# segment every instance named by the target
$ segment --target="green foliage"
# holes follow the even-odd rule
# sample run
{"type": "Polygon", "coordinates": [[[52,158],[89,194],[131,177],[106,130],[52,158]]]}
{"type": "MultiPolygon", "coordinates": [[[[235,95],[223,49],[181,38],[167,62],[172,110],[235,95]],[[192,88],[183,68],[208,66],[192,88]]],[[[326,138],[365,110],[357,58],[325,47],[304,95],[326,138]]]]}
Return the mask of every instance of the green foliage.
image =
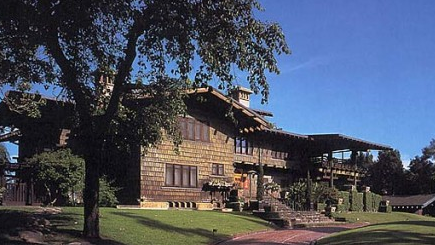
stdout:
{"type": "Polygon", "coordinates": [[[372,193],[372,197],[373,205],[372,203],[373,211],[373,212],[377,212],[379,209],[380,205],[382,201],[382,196],[378,194],[374,193],[372,193]]]}
{"type": "Polygon", "coordinates": [[[351,200],[350,203],[350,210],[356,212],[361,212],[364,210],[363,201],[363,193],[359,193],[356,191],[352,191],[350,196],[351,200]]]}
{"type": "Polygon", "coordinates": [[[327,205],[324,203],[317,203],[317,211],[320,212],[325,211],[325,209],[327,205]]]}
{"type": "Polygon", "coordinates": [[[3,203],[3,198],[5,191],[6,193],[6,188],[2,187],[0,187],[0,205],[4,204],[3,203]]]}
{"type": "Polygon", "coordinates": [[[288,205],[295,210],[300,210],[304,209],[307,201],[307,185],[306,181],[300,180],[300,181],[293,183],[288,189],[288,193],[285,198],[288,205]]]}
{"type": "Polygon", "coordinates": [[[395,194],[401,192],[400,187],[403,180],[404,172],[399,150],[389,150],[387,151],[381,151],[379,152],[377,161],[369,167],[366,177],[365,183],[371,186],[372,191],[376,193],[388,194],[389,195],[395,194]]]}
{"type": "Polygon", "coordinates": [[[338,197],[339,193],[337,189],[333,187],[328,187],[324,188],[322,193],[319,199],[319,201],[325,202],[329,202],[332,204],[337,204],[338,202],[338,197]]]}
{"type": "Polygon", "coordinates": [[[373,162],[373,156],[371,153],[367,152],[368,153],[359,152],[358,153],[355,157],[356,157],[356,163],[358,167],[362,167],[362,168],[366,169],[372,166],[373,162]]]}
{"type": "Polygon", "coordinates": [[[338,198],[342,198],[343,200],[342,206],[343,211],[349,211],[350,207],[350,196],[349,192],[345,191],[339,191],[338,194],[338,198]]]}
{"type": "MultiPolygon", "coordinates": [[[[407,177],[409,177],[408,182],[411,187],[409,187],[413,194],[429,194],[435,192],[435,182],[434,178],[435,172],[435,166],[432,159],[430,161],[430,157],[423,154],[423,156],[417,156],[411,160],[409,167],[409,171],[407,177]]],[[[429,147],[425,147],[426,151],[429,151],[429,147]]]]}
{"type": "Polygon", "coordinates": [[[392,206],[390,205],[387,206],[385,201],[382,201],[380,204],[379,208],[379,212],[390,213],[392,212],[392,206]]]}
{"type": "Polygon", "coordinates": [[[267,191],[275,192],[279,190],[280,188],[280,187],[277,183],[273,182],[269,182],[265,184],[264,185],[264,189],[267,191]]]}
{"type": "Polygon", "coordinates": [[[433,227],[435,226],[435,222],[434,218],[406,213],[394,212],[392,213],[346,213],[338,214],[338,216],[354,222],[367,222],[371,224],[363,228],[355,229],[350,229],[345,231],[339,232],[325,238],[320,239],[316,244],[323,245],[327,244],[330,245],[364,244],[435,244],[435,238],[433,235],[433,227]]]}
{"type": "Polygon", "coordinates": [[[99,204],[100,206],[109,207],[115,207],[118,203],[117,197],[116,196],[116,192],[120,190],[121,189],[113,186],[113,181],[108,180],[106,176],[102,176],[104,177],[101,177],[99,182],[100,186],[99,199],[99,204]]]}
{"type": "Polygon", "coordinates": [[[347,206],[343,204],[338,204],[336,205],[337,209],[336,207],[336,212],[340,213],[345,212],[349,211],[348,210],[347,206]]]}
{"type": "MultiPolygon", "coordinates": [[[[92,242],[92,244],[119,244],[138,245],[151,244],[156,245],[177,244],[214,244],[230,238],[237,234],[242,234],[275,229],[268,222],[253,215],[242,212],[227,213],[212,211],[194,211],[186,212],[175,210],[137,210],[129,209],[101,208],[100,213],[102,218],[101,227],[101,234],[105,239],[99,242],[92,242]],[[211,232],[216,229],[215,235],[211,232]]],[[[73,241],[83,241],[81,230],[83,223],[83,207],[62,207],[62,213],[44,216],[52,225],[52,229],[56,228],[54,236],[45,236],[44,244],[69,244],[73,241]]],[[[38,211],[35,207],[2,207],[0,209],[0,225],[3,233],[12,232],[28,225],[25,221],[34,220],[26,218],[38,211]]],[[[2,237],[1,244],[29,244],[15,239],[7,241],[9,237],[16,238],[12,235],[6,238],[2,237]]]]}
{"type": "Polygon", "coordinates": [[[373,194],[370,192],[364,192],[363,195],[363,199],[364,211],[367,212],[373,212],[373,194]]]}
{"type": "Polygon", "coordinates": [[[422,152],[423,158],[427,159],[431,159],[435,161],[435,139],[432,139],[428,146],[424,147],[422,150],[422,152]]]}
{"type": "Polygon", "coordinates": [[[2,144],[0,142],[0,166],[10,162],[10,157],[6,147],[2,144]]]}
{"type": "Polygon", "coordinates": [[[31,173],[30,173],[33,178],[36,191],[39,193],[44,193],[46,198],[44,203],[52,205],[58,201],[61,203],[69,199],[69,195],[82,192],[84,180],[84,159],[72,154],[70,149],[62,149],[56,151],[43,153],[35,155],[26,161],[32,166],[31,173]]]}

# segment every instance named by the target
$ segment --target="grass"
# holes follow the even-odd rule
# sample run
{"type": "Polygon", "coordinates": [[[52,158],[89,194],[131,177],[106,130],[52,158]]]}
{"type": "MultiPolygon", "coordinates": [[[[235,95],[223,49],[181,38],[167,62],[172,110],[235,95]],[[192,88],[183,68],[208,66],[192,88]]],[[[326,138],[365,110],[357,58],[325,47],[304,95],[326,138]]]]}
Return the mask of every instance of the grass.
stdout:
{"type": "Polygon", "coordinates": [[[417,214],[394,212],[392,213],[356,213],[340,214],[336,216],[342,217],[351,222],[368,222],[372,225],[356,229],[339,232],[318,241],[318,244],[330,244],[334,245],[343,244],[435,244],[435,218],[416,215],[417,214]]]}
{"type": "MultiPolygon", "coordinates": [[[[218,240],[225,239],[237,234],[268,229],[271,229],[267,222],[246,213],[225,213],[213,211],[183,211],[171,210],[165,211],[143,210],[120,210],[112,208],[100,208],[100,228],[102,237],[106,240],[101,244],[209,244],[218,240]]],[[[61,214],[53,215],[48,218],[52,224],[56,227],[55,232],[66,235],[64,239],[69,242],[79,237],[83,226],[83,208],[64,207],[61,214]]],[[[0,216],[5,212],[11,212],[6,209],[0,207],[0,216]]],[[[59,238],[52,237],[58,242],[59,238]]]]}

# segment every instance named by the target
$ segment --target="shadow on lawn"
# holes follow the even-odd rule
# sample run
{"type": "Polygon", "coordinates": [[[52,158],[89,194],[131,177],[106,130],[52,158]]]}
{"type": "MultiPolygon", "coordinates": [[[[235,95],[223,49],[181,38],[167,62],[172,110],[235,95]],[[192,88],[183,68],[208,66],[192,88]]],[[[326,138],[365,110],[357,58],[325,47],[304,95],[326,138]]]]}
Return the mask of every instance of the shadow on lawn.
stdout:
{"type": "Polygon", "coordinates": [[[209,230],[201,228],[184,228],[171,225],[162,222],[157,220],[130,213],[112,212],[113,215],[117,215],[126,217],[131,218],[135,220],[139,223],[143,225],[151,228],[158,229],[170,232],[178,233],[183,235],[194,236],[194,235],[199,236],[206,238],[211,242],[231,238],[224,235],[214,235],[212,230],[209,230]]]}
{"type": "Polygon", "coordinates": [[[417,228],[412,226],[420,226],[435,227],[435,221],[400,221],[396,222],[391,222],[371,225],[367,226],[368,230],[358,231],[357,233],[343,234],[339,234],[333,237],[325,239],[325,242],[321,242],[321,244],[366,244],[370,243],[375,244],[395,244],[399,243],[416,244],[435,244],[435,232],[428,234],[424,234],[416,231],[417,228]],[[409,226],[407,231],[400,230],[386,229],[384,225],[398,225],[409,226]]]}
{"type": "Polygon", "coordinates": [[[82,218],[81,215],[68,213],[52,214],[37,213],[33,211],[17,210],[6,210],[0,210],[0,244],[15,244],[19,245],[24,244],[30,244],[22,239],[18,234],[23,231],[30,231],[41,232],[45,237],[44,242],[50,243],[54,242],[64,244],[77,241],[88,241],[93,244],[100,245],[106,244],[111,245],[124,245],[121,243],[106,239],[90,240],[82,238],[81,230],[67,228],[75,221],[82,218]],[[50,224],[49,226],[42,226],[34,221],[42,218],[48,220],[50,224]]]}

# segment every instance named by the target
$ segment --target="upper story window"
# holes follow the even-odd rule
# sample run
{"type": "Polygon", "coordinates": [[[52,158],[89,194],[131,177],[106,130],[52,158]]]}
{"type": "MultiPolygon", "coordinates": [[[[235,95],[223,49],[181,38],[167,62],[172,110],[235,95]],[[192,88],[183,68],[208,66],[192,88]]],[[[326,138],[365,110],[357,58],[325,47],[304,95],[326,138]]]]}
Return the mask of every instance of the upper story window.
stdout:
{"type": "Polygon", "coordinates": [[[180,117],[179,120],[180,130],[183,137],[183,139],[190,140],[208,142],[210,141],[210,138],[209,127],[207,123],[196,120],[192,118],[188,118],[180,117]]]}
{"type": "Polygon", "coordinates": [[[253,143],[245,138],[241,137],[236,137],[235,140],[235,153],[242,154],[252,155],[253,153],[253,143]]]}
{"type": "Polygon", "coordinates": [[[283,160],[288,158],[288,153],[286,152],[272,150],[271,153],[271,157],[275,159],[281,159],[283,160]]]}
{"type": "Polygon", "coordinates": [[[224,166],[223,164],[219,164],[213,163],[212,166],[212,175],[219,175],[223,176],[224,174],[224,166]]]}

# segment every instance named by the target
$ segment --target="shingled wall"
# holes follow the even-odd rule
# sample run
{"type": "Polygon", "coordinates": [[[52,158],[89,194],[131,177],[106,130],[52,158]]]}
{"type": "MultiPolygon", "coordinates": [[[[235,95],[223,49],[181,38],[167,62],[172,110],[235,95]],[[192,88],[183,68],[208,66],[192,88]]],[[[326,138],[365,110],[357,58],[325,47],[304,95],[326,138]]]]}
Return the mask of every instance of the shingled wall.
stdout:
{"type": "Polygon", "coordinates": [[[212,179],[232,179],[234,174],[233,160],[234,150],[234,130],[223,121],[214,118],[208,120],[210,128],[210,142],[184,140],[179,149],[179,153],[175,153],[173,144],[168,140],[164,141],[156,147],[149,149],[147,153],[141,158],[141,197],[148,201],[168,201],[193,202],[210,201],[209,193],[201,191],[203,183],[212,179]],[[197,188],[165,187],[165,163],[174,164],[196,166],[198,172],[197,177],[198,183],[197,188]],[[224,176],[212,176],[212,163],[224,164],[224,176]]]}

